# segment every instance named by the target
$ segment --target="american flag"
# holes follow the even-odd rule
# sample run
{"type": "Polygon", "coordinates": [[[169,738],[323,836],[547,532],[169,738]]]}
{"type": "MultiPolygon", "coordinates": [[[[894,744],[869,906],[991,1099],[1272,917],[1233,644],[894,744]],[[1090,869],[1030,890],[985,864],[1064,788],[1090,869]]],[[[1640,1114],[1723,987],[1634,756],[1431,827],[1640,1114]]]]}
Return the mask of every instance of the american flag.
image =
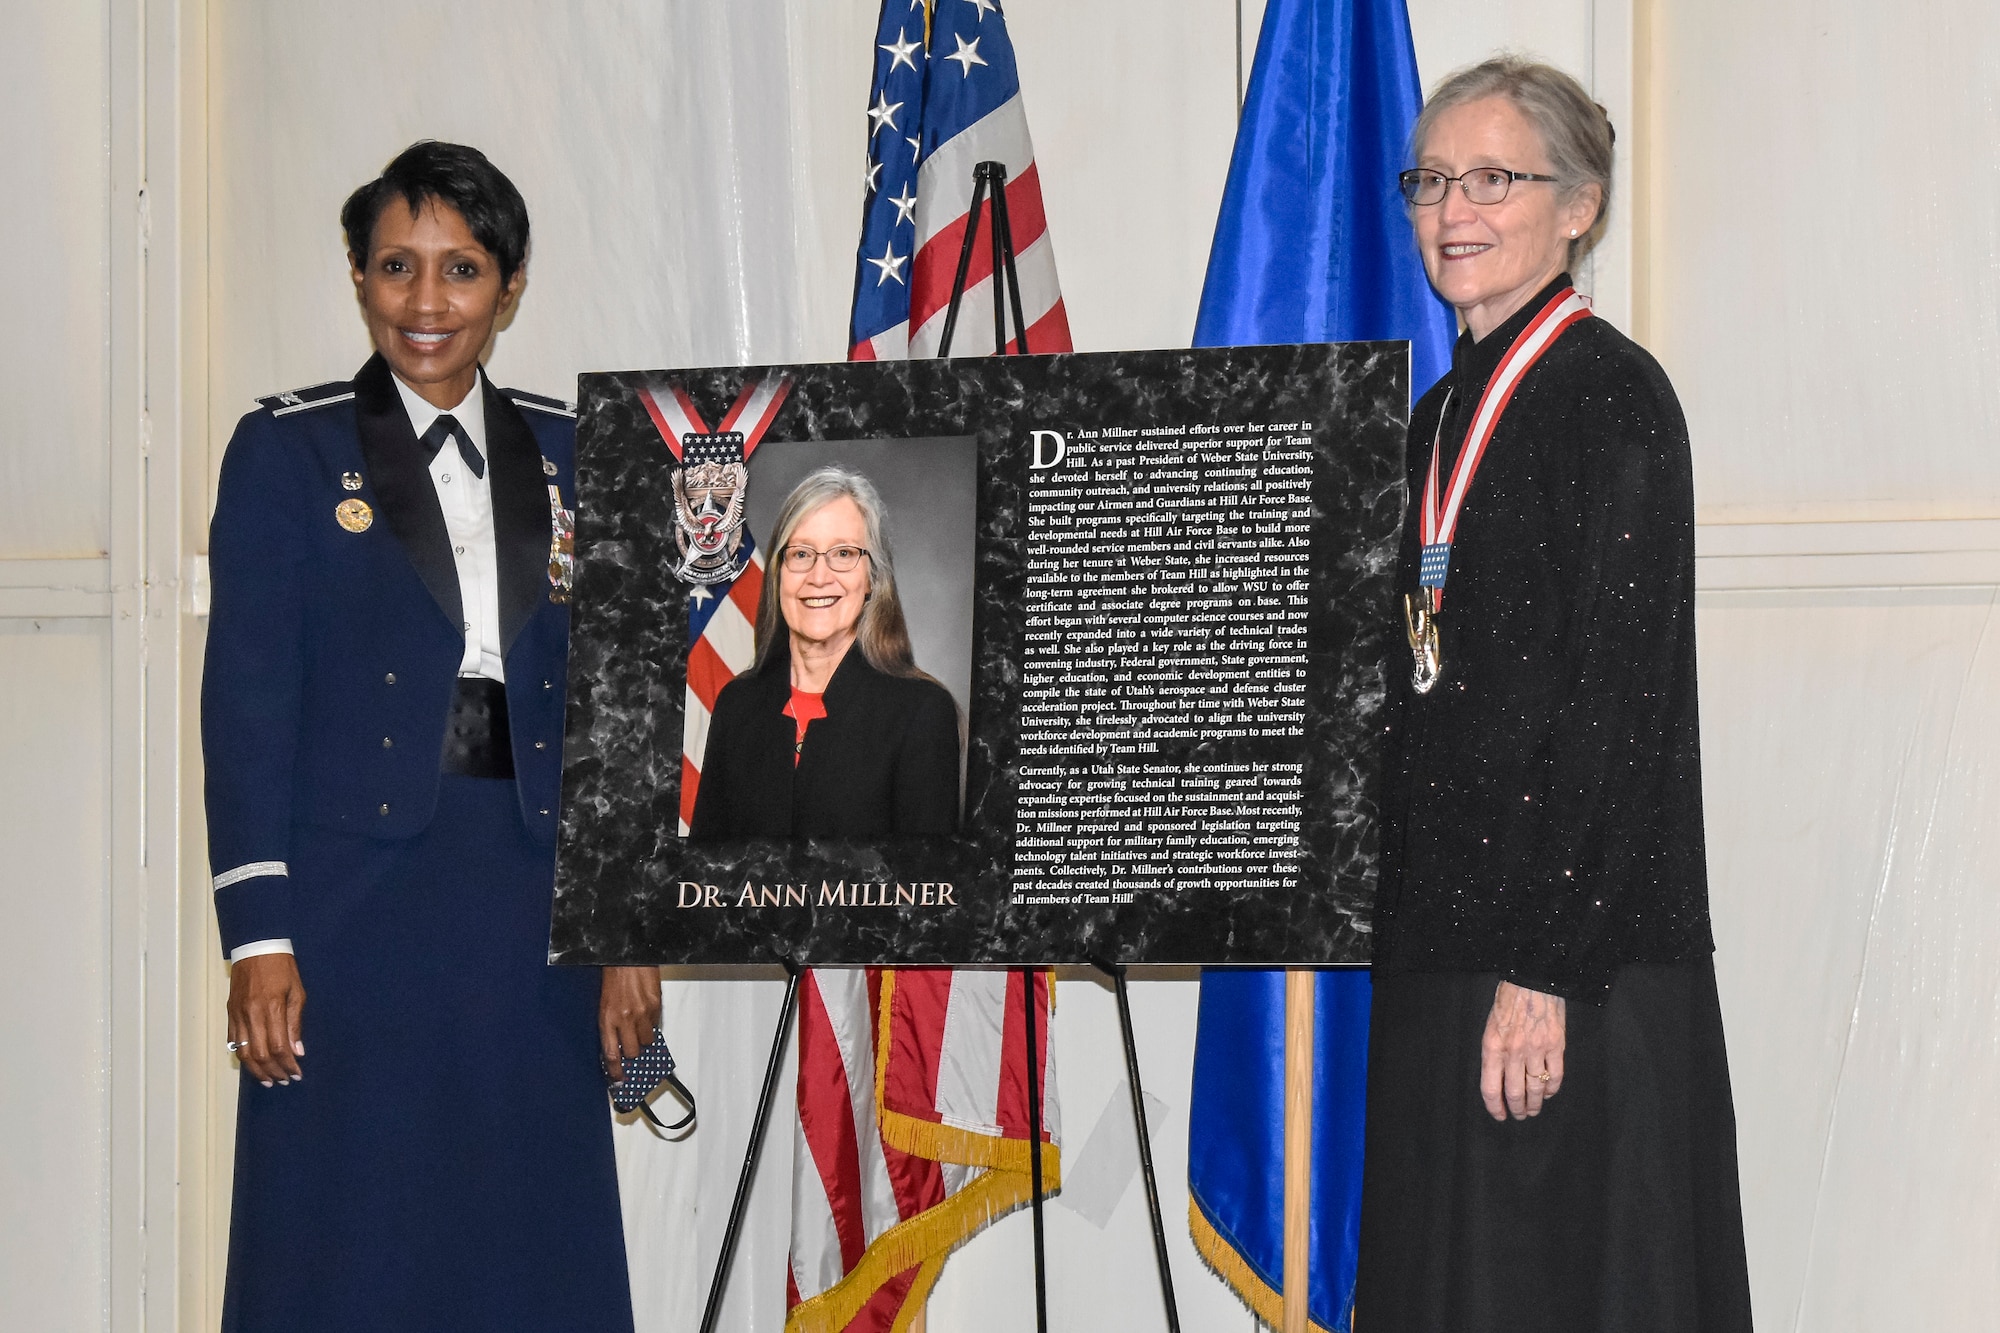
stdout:
{"type": "Polygon", "coordinates": [[[798,1016],[800,1042],[786,1333],[902,1333],[921,1310],[951,1250],[1031,1195],[1024,986],[1032,976],[1043,1106],[1043,1191],[1060,1186],[1059,1111],[1047,1094],[1056,1078],[1049,1030],[1053,1000],[1052,974],[940,969],[812,969],[801,982],[798,1016]]]}
{"type": "MultiPolygon", "coordinates": [[[[966,226],[975,164],[993,159],[1006,167],[1006,195],[1030,350],[1040,353],[1072,350],[1011,41],[998,0],[941,0],[927,17],[924,0],[884,0],[869,115],[868,187],[850,337],[850,360],[936,356],[966,226]]],[[[954,353],[992,354],[990,206],[982,206],[980,238],[974,247],[954,353]]]]}
{"type": "MultiPolygon", "coordinates": [[[[950,1250],[1031,1195],[1028,1090],[1031,1076],[1043,1097],[1043,1190],[1059,1186],[1059,1124],[1050,1029],[1054,995],[1051,975],[933,969],[814,969],[802,980],[787,1333],[901,1333],[921,1310],[950,1250]],[[1031,983],[1039,1069],[1029,1070],[1025,1027],[1031,983]]],[[[868,187],[850,337],[850,360],[935,356],[966,227],[976,163],[998,159],[1007,169],[1007,199],[1030,349],[1039,353],[1072,349],[1011,44],[997,0],[883,0],[869,110],[868,187]]],[[[993,353],[991,243],[976,244],[953,352],[993,353]]],[[[990,204],[980,230],[990,239],[990,204]]]]}

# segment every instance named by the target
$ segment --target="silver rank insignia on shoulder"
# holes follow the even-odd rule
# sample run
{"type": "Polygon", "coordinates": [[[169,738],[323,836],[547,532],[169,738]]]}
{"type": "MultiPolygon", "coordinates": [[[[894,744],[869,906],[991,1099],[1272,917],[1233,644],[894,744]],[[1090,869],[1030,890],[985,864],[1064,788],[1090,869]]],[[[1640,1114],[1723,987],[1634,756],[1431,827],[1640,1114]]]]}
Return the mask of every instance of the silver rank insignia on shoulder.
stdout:
{"type": "Polygon", "coordinates": [[[363,479],[361,473],[349,471],[342,474],[341,481],[343,489],[351,492],[360,490],[363,485],[363,479]]]}
{"type": "Polygon", "coordinates": [[[542,469],[545,476],[554,477],[558,475],[558,470],[555,464],[546,458],[542,458],[542,469]]]}

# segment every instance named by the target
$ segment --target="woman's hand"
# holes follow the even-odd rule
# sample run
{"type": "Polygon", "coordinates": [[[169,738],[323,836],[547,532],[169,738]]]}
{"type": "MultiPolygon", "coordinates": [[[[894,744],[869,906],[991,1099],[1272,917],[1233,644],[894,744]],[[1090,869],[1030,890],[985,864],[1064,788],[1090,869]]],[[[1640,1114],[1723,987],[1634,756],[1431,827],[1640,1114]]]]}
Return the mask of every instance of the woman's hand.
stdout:
{"type": "Polygon", "coordinates": [[[623,1080],[622,1057],[637,1054],[650,1044],[659,1029],[661,1006],[660,972],[656,966],[611,966],[602,969],[599,1023],[603,1058],[613,1082],[623,1080]]]}
{"type": "Polygon", "coordinates": [[[1486,1110],[1497,1120],[1522,1119],[1538,1115],[1545,1100],[1561,1090],[1566,1034],[1566,999],[1502,982],[1498,985],[1483,1037],[1480,1090],[1486,1110]]]}
{"type": "Polygon", "coordinates": [[[293,954],[275,953],[244,958],[231,965],[227,1017],[228,1035],[243,1066],[266,1087],[302,1079],[300,1061],[305,1053],[301,1032],[301,1016],[307,995],[293,954]]]}

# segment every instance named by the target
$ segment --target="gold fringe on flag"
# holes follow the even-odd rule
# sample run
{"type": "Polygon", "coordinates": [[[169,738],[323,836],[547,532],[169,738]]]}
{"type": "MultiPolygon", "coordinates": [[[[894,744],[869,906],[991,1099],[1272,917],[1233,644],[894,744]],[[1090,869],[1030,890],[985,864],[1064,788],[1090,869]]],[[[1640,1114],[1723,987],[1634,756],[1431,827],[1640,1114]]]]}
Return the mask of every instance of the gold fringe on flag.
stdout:
{"type": "MultiPolygon", "coordinates": [[[[1213,1225],[1202,1210],[1197,1199],[1190,1196],[1188,1218],[1191,1237],[1197,1251],[1210,1268],[1248,1305],[1259,1320],[1273,1329],[1283,1328],[1283,1297],[1281,1292],[1263,1279],[1241,1254],[1213,1225]]],[[[1308,1327],[1315,1333],[1335,1333],[1321,1322],[1308,1316],[1308,1327]]]]}
{"type": "MultiPolygon", "coordinates": [[[[949,1253],[1001,1216],[1030,1201],[1032,1190],[1028,1141],[977,1133],[888,1110],[884,1105],[895,971],[883,968],[879,1004],[876,1080],[876,1110],[882,1141],[904,1153],[936,1162],[985,1168],[985,1172],[939,1204],[890,1228],[869,1245],[858,1264],[835,1285],[794,1307],[787,1316],[784,1333],[840,1333],[883,1285],[913,1268],[919,1269],[891,1332],[904,1333],[922,1309],[949,1253]]],[[[1055,1144],[1042,1143],[1043,1197],[1061,1188],[1060,1151],[1055,1144]]],[[[1053,1009],[1053,974],[1048,991],[1053,1009]]]]}

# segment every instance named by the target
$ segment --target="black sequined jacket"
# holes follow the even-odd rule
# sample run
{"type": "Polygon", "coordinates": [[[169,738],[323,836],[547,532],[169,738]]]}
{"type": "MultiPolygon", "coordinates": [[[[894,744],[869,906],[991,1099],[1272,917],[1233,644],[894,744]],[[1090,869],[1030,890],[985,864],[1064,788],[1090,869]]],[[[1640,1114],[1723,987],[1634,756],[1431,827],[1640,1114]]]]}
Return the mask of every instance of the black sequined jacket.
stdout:
{"type": "MultiPolygon", "coordinates": [[[[1453,546],[1440,619],[1444,675],[1429,695],[1416,693],[1400,617],[1388,669],[1381,861],[1373,954],[1377,971],[1490,971],[1529,988],[1601,1003],[1622,964],[1686,961],[1712,952],[1704,847],[1696,682],[1693,504],[1688,430],[1673,389],[1655,359],[1601,318],[1570,327],[1519,383],[1467,495],[1453,546]]],[[[1566,274],[1483,340],[1460,336],[1451,372],[1416,404],[1406,452],[1409,493],[1398,570],[1399,594],[1417,587],[1421,495],[1440,413],[1451,390],[1444,430],[1445,483],[1479,396],[1514,337],[1568,280],[1566,274]]]]}

